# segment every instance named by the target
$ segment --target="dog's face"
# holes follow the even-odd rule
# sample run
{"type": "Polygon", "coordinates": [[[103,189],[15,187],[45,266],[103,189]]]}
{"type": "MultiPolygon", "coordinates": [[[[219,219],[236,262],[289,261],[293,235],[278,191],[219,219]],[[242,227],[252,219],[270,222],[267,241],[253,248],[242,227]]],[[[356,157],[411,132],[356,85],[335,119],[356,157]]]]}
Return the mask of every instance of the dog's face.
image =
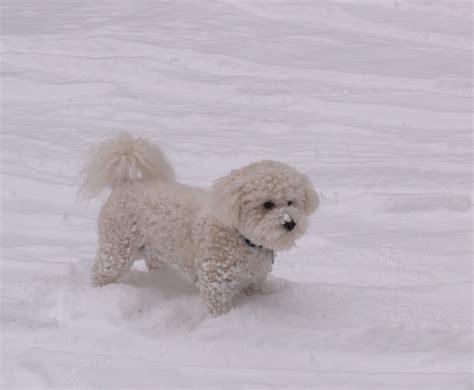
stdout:
{"type": "Polygon", "coordinates": [[[294,245],[295,241],[305,233],[308,223],[308,216],[316,210],[319,204],[319,199],[308,178],[291,167],[283,163],[272,161],[261,161],[231,172],[230,174],[218,180],[214,185],[212,190],[211,205],[212,212],[218,220],[226,226],[235,227],[243,235],[254,243],[275,250],[283,250],[288,249],[294,245]]]}

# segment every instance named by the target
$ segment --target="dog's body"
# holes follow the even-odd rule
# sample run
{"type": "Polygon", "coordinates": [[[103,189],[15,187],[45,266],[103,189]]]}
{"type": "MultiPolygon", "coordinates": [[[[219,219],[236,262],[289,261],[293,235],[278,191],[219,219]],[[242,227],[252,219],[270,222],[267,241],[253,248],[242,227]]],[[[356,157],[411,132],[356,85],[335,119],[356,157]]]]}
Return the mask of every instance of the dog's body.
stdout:
{"type": "Polygon", "coordinates": [[[306,176],[281,163],[269,161],[258,162],[231,173],[218,181],[209,192],[176,183],[174,173],[158,147],[142,140],[123,135],[102,145],[87,167],[83,190],[96,194],[106,187],[112,187],[112,192],[103,207],[99,219],[99,248],[92,269],[92,280],[95,285],[103,285],[115,281],[126,273],[135,260],[144,258],[148,268],[159,268],[160,264],[166,264],[179,271],[184,277],[197,286],[210,312],[214,315],[225,313],[231,308],[232,298],[240,292],[260,291],[265,278],[272,268],[274,250],[290,248],[306,228],[306,217],[318,207],[318,198],[306,176]]]}

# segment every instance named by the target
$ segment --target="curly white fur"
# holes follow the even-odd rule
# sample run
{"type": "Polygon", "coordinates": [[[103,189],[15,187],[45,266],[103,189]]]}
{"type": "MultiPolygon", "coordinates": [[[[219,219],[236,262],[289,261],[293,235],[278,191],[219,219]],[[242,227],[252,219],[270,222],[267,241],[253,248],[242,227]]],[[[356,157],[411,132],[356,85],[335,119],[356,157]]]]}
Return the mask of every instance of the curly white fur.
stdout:
{"type": "Polygon", "coordinates": [[[157,268],[161,264],[166,264],[180,271],[182,275],[197,286],[210,313],[216,315],[226,313],[231,307],[233,297],[240,292],[259,291],[272,266],[273,251],[291,248],[307,227],[307,217],[318,208],[319,199],[308,178],[288,165],[273,161],[260,161],[234,171],[215,182],[211,192],[183,185],[174,181],[174,172],[159,148],[145,140],[122,135],[114,139],[103,142],[85,167],[82,194],[96,195],[109,186],[112,190],[99,215],[99,244],[96,258],[91,271],[92,280],[95,285],[103,285],[117,280],[127,271],[135,260],[144,258],[149,268],[157,268]]]}
{"type": "Polygon", "coordinates": [[[152,144],[141,138],[134,139],[129,135],[125,133],[111,139],[106,139],[100,143],[97,148],[93,150],[82,172],[83,182],[79,193],[84,196],[93,196],[98,194],[108,187],[115,188],[127,183],[142,181],[169,181],[174,180],[174,170],[169,164],[158,146],[152,144]]]}

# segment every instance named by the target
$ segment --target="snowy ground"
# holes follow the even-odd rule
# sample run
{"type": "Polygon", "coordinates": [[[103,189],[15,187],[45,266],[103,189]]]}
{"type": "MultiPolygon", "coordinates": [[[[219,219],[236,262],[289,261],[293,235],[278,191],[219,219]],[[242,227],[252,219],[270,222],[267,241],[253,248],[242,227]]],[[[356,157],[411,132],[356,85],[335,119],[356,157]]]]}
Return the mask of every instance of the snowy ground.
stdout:
{"type": "Polygon", "coordinates": [[[3,0],[2,5],[2,354],[1,387],[162,388],[408,388],[471,389],[472,383],[472,186],[472,58],[472,2],[455,0],[267,1],[234,0],[208,1],[3,0]],[[79,158],[102,137],[125,130],[154,140],[164,148],[183,182],[204,187],[231,169],[265,157],[285,161],[308,173],[322,197],[322,208],[312,217],[310,231],[292,251],[278,254],[266,295],[240,298],[231,314],[216,319],[208,317],[193,287],[168,272],[147,273],[140,262],[122,283],[92,289],[87,272],[95,251],[98,201],[86,205],[75,202],[79,158]]]}

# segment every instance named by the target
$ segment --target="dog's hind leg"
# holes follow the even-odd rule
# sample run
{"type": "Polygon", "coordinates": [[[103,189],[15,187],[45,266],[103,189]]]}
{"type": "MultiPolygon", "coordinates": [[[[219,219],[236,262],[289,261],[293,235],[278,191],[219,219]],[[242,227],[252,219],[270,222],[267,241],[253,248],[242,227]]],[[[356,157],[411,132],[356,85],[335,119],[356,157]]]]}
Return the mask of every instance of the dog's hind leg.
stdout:
{"type": "Polygon", "coordinates": [[[129,270],[135,258],[133,256],[132,249],[127,238],[122,240],[109,240],[101,243],[99,246],[96,257],[91,270],[91,275],[92,283],[97,286],[101,286],[109,283],[114,282],[129,270]]]}

